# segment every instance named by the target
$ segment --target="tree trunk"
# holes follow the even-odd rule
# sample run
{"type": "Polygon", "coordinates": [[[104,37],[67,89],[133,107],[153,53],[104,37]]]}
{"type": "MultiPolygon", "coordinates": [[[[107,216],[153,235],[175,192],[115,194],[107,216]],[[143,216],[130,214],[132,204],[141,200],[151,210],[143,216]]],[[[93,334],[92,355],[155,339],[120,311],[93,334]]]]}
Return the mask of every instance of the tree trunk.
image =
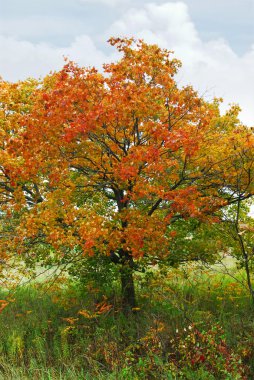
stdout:
{"type": "Polygon", "coordinates": [[[136,307],[135,286],[134,288],[133,272],[132,268],[127,264],[129,263],[124,263],[126,264],[123,264],[120,271],[121,279],[121,285],[122,301],[123,311],[126,312],[131,312],[134,310],[132,309],[136,307]]]}
{"type": "Polygon", "coordinates": [[[253,307],[254,305],[254,291],[252,285],[251,278],[250,274],[249,261],[248,255],[244,255],[244,258],[245,270],[247,278],[247,282],[251,298],[252,304],[253,307]]]}
{"type": "MultiPolygon", "coordinates": [[[[132,255],[124,249],[120,248],[117,252],[117,259],[114,251],[111,256],[111,260],[121,265],[120,269],[121,285],[122,306],[124,314],[125,313],[136,311],[132,309],[136,308],[135,286],[134,288],[133,272],[134,264],[132,255]]],[[[114,193],[116,202],[117,202],[118,212],[121,213],[122,211],[127,209],[129,200],[124,200],[125,195],[124,190],[113,188],[114,193]]],[[[121,242],[123,245],[126,241],[123,233],[127,227],[128,223],[126,219],[122,216],[121,221],[123,237],[121,242]]],[[[132,188],[132,185],[129,186],[129,192],[132,188]]]]}
{"type": "Polygon", "coordinates": [[[240,210],[241,206],[241,200],[242,199],[238,198],[237,207],[237,212],[236,216],[235,227],[242,255],[244,262],[244,266],[247,278],[247,282],[249,291],[251,298],[252,304],[254,307],[254,290],[252,285],[250,272],[249,261],[249,256],[247,250],[246,252],[244,241],[240,232],[239,227],[240,210]]]}

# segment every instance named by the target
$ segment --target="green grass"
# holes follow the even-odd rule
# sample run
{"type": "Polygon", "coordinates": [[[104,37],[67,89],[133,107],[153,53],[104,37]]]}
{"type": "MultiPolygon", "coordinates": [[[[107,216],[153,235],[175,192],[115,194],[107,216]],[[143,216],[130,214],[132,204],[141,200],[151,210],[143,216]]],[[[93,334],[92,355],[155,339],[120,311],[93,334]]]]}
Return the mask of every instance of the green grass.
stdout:
{"type": "Polygon", "coordinates": [[[147,277],[143,276],[139,278],[138,295],[140,310],[134,315],[125,316],[121,310],[117,289],[105,300],[93,286],[82,287],[68,280],[60,281],[49,289],[46,284],[33,284],[21,287],[11,296],[4,291],[0,295],[1,299],[7,299],[9,303],[0,314],[0,379],[48,379],[56,380],[101,379],[209,379],[236,379],[244,378],[243,374],[238,377],[237,369],[227,367],[227,362],[238,363],[244,370],[248,379],[254,378],[254,333],[253,310],[247,291],[240,286],[238,282],[229,277],[209,271],[204,272],[194,268],[183,269],[173,269],[164,275],[158,270],[147,277]],[[216,360],[217,365],[210,364],[216,360]]]}

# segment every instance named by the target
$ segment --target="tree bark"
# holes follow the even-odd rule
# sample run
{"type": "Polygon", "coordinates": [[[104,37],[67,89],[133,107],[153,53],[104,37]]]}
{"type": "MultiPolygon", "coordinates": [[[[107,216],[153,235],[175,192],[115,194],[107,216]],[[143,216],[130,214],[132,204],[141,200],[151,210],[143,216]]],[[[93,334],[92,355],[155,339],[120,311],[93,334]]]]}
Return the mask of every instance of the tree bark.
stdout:
{"type": "MultiPolygon", "coordinates": [[[[133,277],[134,265],[133,257],[129,252],[122,248],[120,248],[117,252],[118,259],[116,261],[116,256],[114,252],[111,256],[112,261],[117,262],[121,266],[120,269],[121,286],[122,306],[124,313],[135,312],[134,308],[136,307],[136,299],[134,281],[133,277]]],[[[119,213],[127,209],[129,200],[124,200],[124,191],[119,189],[113,188],[114,193],[119,213]]],[[[122,231],[123,233],[129,223],[123,218],[121,222],[122,226],[122,231]]],[[[126,242],[124,237],[122,240],[123,245],[126,242]]],[[[132,187],[130,183],[129,190],[130,192],[132,187]]]]}
{"type": "Polygon", "coordinates": [[[133,277],[133,270],[130,266],[129,263],[124,263],[121,268],[120,272],[121,280],[122,305],[124,313],[125,312],[132,312],[135,307],[136,307],[136,299],[134,282],[133,277]]]}
{"type": "Polygon", "coordinates": [[[244,262],[244,266],[247,278],[247,282],[250,295],[251,297],[253,307],[254,305],[254,290],[252,284],[250,272],[249,261],[249,257],[248,253],[245,248],[244,241],[241,234],[239,230],[239,220],[240,214],[241,200],[242,199],[238,198],[237,207],[237,211],[235,225],[237,235],[242,255],[244,262]]]}

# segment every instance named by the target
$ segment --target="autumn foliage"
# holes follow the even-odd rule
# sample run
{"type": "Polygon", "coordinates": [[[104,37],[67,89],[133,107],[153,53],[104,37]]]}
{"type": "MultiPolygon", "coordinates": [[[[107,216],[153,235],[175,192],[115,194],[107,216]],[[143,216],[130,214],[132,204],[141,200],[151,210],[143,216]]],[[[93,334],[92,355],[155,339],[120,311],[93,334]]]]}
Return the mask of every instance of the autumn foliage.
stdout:
{"type": "Polygon", "coordinates": [[[67,62],[61,71],[50,74],[39,82],[31,80],[14,84],[2,81],[0,94],[1,178],[0,182],[2,210],[8,221],[3,228],[2,255],[17,250],[20,254],[40,257],[50,255],[60,258],[68,254],[71,259],[84,255],[107,255],[122,267],[122,284],[124,300],[134,308],[135,298],[132,274],[136,264],[144,260],[148,266],[170,257],[171,243],[175,236],[174,221],[194,218],[207,222],[217,222],[216,211],[225,206],[251,196],[254,192],[253,150],[254,138],[252,131],[242,125],[238,118],[239,107],[233,105],[224,116],[220,114],[218,99],[207,103],[191,86],[179,87],[175,78],[181,63],[172,57],[172,53],[139,40],[112,38],[109,42],[123,55],[118,62],[104,65],[103,73],[94,68],[81,68],[72,62],[67,62]]]}

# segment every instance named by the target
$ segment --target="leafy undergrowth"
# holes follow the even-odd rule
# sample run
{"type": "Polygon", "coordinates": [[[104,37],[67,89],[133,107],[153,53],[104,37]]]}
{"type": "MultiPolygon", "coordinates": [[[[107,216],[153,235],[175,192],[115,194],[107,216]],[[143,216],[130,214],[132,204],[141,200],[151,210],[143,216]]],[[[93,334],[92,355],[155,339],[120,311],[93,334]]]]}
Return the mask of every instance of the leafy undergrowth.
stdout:
{"type": "Polygon", "coordinates": [[[84,286],[62,279],[48,289],[48,284],[35,284],[20,288],[12,295],[3,292],[1,296],[0,333],[0,379],[48,379],[62,380],[107,379],[196,379],[228,379],[254,379],[254,333],[253,310],[246,291],[239,283],[237,279],[191,269],[183,270],[173,269],[165,274],[157,271],[139,279],[140,286],[138,290],[139,304],[135,314],[126,316],[122,312],[116,290],[114,296],[103,297],[92,284],[84,286]]]}

